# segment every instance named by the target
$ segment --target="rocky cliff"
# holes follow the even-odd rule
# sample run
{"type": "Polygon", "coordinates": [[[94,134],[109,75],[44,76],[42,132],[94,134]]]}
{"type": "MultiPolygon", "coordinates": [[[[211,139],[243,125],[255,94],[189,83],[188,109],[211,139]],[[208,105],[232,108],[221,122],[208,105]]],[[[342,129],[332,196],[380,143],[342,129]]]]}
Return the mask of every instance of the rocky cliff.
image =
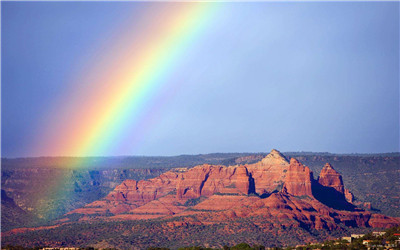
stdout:
{"type": "Polygon", "coordinates": [[[68,221],[72,215],[79,215],[81,220],[89,220],[102,218],[106,220],[128,220],[196,216],[200,221],[210,223],[232,219],[257,216],[268,217],[276,217],[279,223],[289,224],[294,223],[305,228],[324,229],[333,230],[345,226],[360,227],[379,226],[387,227],[400,224],[400,220],[380,215],[376,215],[358,208],[347,201],[352,197],[350,191],[345,191],[341,175],[329,164],[325,165],[316,181],[314,179],[312,171],[294,158],[289,160],[276,150],[272,150],[270,154],[257,163],[246,165],[224,166],[204,164],[190,169],[181,168],[168,171],[153,179],[140,181],[128,180],[119,185],[103,199],[91,203],[82,208],[70,211],[64,221],[68,221]]]}
{"type": "Polygon", "coordinates": [[[312,197],[312,186],[313,175],[309,168],[300,163],[299,161],[294,158],[292,158],[288,169],[284,183],[284,188],[286,193],[296,196],[307,196],[312,197]]]}
{"type": "Polygon", "coordinates": [[[322,185],[327,187],[331,187],[341,193],[344,193],[344,187],[342,179],[342,176],[328,163],[327,162],[321,171],[321,172],[318,178],[318,182],[322,185]]]}

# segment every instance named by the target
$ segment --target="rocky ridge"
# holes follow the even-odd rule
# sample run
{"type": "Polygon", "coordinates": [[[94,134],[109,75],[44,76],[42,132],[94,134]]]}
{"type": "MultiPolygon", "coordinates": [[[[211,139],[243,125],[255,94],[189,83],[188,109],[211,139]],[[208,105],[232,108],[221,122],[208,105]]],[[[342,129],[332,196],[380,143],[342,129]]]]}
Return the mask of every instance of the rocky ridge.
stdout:
{"type": "Polygon", "coordinates": [[[111,221],[116,220],[135,220],[140,219],[167,218],[194,216],[196,223],[205,224],[219,223],[223,221],[230,221],[242,218],[258,218],[262,221],[274,218],[276,226],[300,227],[310,229],[326,229],[331,230],[343,227],[390,227],[400,224],[400,219],[364,211],[351,204],[352,198],[351,192],[344,188],[342,177],[329,163],[325,165],[318,178],[314,179],[312,171],[293,157],[290,161],[277,150],[274,150],[259,162],[246,165],[225,166],[204,164],[190,169],[181,168],[168,171],[153,179],[137,181],[133,180],[126,180],[119,185],[104,198],[70,212],[60,222],[69,222],[73,216],[78,216],[80,221],[103,220],[111,221]]]}

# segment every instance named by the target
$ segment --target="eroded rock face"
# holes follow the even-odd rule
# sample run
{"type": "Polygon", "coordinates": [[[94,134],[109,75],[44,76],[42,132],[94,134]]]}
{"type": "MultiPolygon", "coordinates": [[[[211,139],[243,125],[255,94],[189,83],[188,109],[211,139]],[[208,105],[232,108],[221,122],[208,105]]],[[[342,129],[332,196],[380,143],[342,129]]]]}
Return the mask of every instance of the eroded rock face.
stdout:
{"type": "Polygon", "coordinates": [[[278,150],[273,150],[268,155],[259,162],[245,166],[217,166],[205,164],[189,169],[180,168],[162,174],[158,177],[148,180],[137,181],[133,180],[127,180],[119,185],[103,199],[87,205],[83,208],[75,210],[69,213],[74,213],[105,214],[109,212],[118,214],[129,212],[152,201],[156,200],[169,194],[175,194],[174,198],[181,204],[185,203],[189,199],[196,199],[200,197],[209,197],[215,194],[236,195],[247,195],[253,193],[263,197],[264,195],[269,196],[271,193],[283,191],[287,194],[297,196],[306,196],[313,197],[311,184],[313,179],[312,173],[309,168],[300,163],[299,161],[293,158],[289,162],[278,150]]]}
{"type": "Polygon", "coordinates": [[[182,199],[190,199],[197,198],[201,196],[210,196],[216,193],[224,193],[247,194],[249,193],[249,174],[245,166],[233,167],[202,165],[194,168],[185,173],[182,174],[181,178],[178,182],[177,189],[177,198],[182,199]]]}
{"type": "Polygon", "coordinates": [[[266,157],[261,160],[261,165],[271,166],[272,165],[278,165],[285,166],[289,165],[289,162],[284,155],[283,155],[278,151],[274,149],[273,149],[266,157]]]}
{"type": "Polygon", "coordinates": [[[300,163],[299,161],[294,158],[290,159],[290,163],[283,186],[286,192],[295,196],[307,196],[312,197],[312,182],[313,176],[312,178],[312,173],[309,168],[300,163]]]}
{"type": "MultiPolygon", "coordinates": [[[[353,200],[351,192],[344,188],[341,175],[329,164],[325,165],[318,180],[314,180],[312,171],[297,160],[293,158],[288,162],[286,158],[276,150],[272,150],[270,154],[257,163],[237,166],[226,166],[202,165],[189,169],[182,168],[169,171],[153,179],[139,181],[127,180],[120,184],[105,198],[94,202],[80,209],[74,210],[70,214],[76,213],[85,215],[89,214],[106,215],[106,220],[130,220],[180,216],[196,216],[197,220],[208,224],[220,221],[246,217],[259,216],[267,218],[274,218],[280,223],[288,223],[287,226],[299,226],[307,228],[324,229],[332,230],[341,227],[337,224],[354,227],[382,226],[400,223],[398,219],[382,216],[376,216],[345,202],[353,200]]],[[[91,220],[89,215],[85,220],[91,220]]]]}
{"type": "Polygon", "coordinates": [[[331,187],[343,194],[344,194],[344,187],[342,179],[342,176],[328,163],[327,162],[321,171],[321,172],[318,179],[318,182],[322,185],[326,187],[331,187]]]}
{"type": "Polygon", "coordinates": [[[312,190],[315,198],[322,203],[332,208],[340,210],[346,210],[351,211],[357,208],[351,203],[353,199],[352,195],[349,190],[345,193],[342,177],[329,163],[326,163],[321,172],[318,180],[313,182],[313,186],[312,190]]]}
{"type": "Polygon", "coordinates": [[[205,164],[189,169],[180,168],[165,173],[153,179],[140,181],[126,180],[115,188],[108,196],[101,200],[89,204],[84,208],[72,211],[71,213],[100,213],[102,207],[105,214],[108,209],[111,212],[124,213],[171,193],[175,192],[177,199],[184,203],[188,199],[195,199],[204,196],[208,197],[216,193],[229,194],[246,195],[250,193],[268,194],[276,190],[280,190],[288,170],[289,164],[286,158],[276,150],[272,150],[270,154],[257,163],[246,166],[217,166],[205,164]]]}
{"type": "Polygon", "coordinates": [[[277,150],[273,149],[270,154],[269,154],[259,162],[252,164],[246,166],[248,170],[251,174],[254,179],[255,183],[255,192],[260,195],[269,194],[275,191],[281,191],[285,177],[288,171],[289,163],[285,156],[284,156],[277,150]]]}

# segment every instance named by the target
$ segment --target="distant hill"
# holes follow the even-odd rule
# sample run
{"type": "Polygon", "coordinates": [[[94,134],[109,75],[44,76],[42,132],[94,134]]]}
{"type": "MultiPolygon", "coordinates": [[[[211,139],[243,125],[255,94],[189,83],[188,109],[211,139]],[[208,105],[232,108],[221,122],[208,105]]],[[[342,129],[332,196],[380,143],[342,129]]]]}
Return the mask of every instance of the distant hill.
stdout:
{"type": "Polygon", "coordinates": [[[253,155],[253,153],[214,153],[210,154],[189,155],[169,156],[127,156],[105,157],[39,157],[17,158],[1,158],[2,168],[8,169],[40,167],[51,168],[78,169],[83,168],[87,170],[114,169],[129,169],[133,168],[138,169],[161,168],[166,168],[195,166],[206,163],[211,164],[221,164],[223,161],[232,160],[239,157],[253,155]]]}

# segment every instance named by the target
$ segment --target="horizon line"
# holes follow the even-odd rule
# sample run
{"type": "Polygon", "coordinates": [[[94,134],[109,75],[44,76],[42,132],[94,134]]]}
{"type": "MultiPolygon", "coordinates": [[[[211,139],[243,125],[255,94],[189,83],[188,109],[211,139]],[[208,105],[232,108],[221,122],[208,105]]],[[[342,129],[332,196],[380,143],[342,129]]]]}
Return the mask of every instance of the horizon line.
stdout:
{"type": "MultiPolygon", "coordinates": [[[[188,154],[182,153],[184,154],[168,155],[112,155],[84,156],[43,156],[45,155],[39,156],[4,156],[0,155],[1,159],[17,159],[38,158],[120,158],[127,157],[125,158],[132,157],[163,157],[167,158],[168,157],[191,156],[208,155],[215,154],[269,154],[269,152],[210,152],[208,153],[188,154]]],[[[360,152],[344,153],[339,153],[324,151],[282,151],[276,150],[283,154],[294,154],[298,153],[303,154],[318,154],[341,155],[379,155],[396,154],[400,154],[400,151],[384,152],[358,153],[360,152]]]]}

